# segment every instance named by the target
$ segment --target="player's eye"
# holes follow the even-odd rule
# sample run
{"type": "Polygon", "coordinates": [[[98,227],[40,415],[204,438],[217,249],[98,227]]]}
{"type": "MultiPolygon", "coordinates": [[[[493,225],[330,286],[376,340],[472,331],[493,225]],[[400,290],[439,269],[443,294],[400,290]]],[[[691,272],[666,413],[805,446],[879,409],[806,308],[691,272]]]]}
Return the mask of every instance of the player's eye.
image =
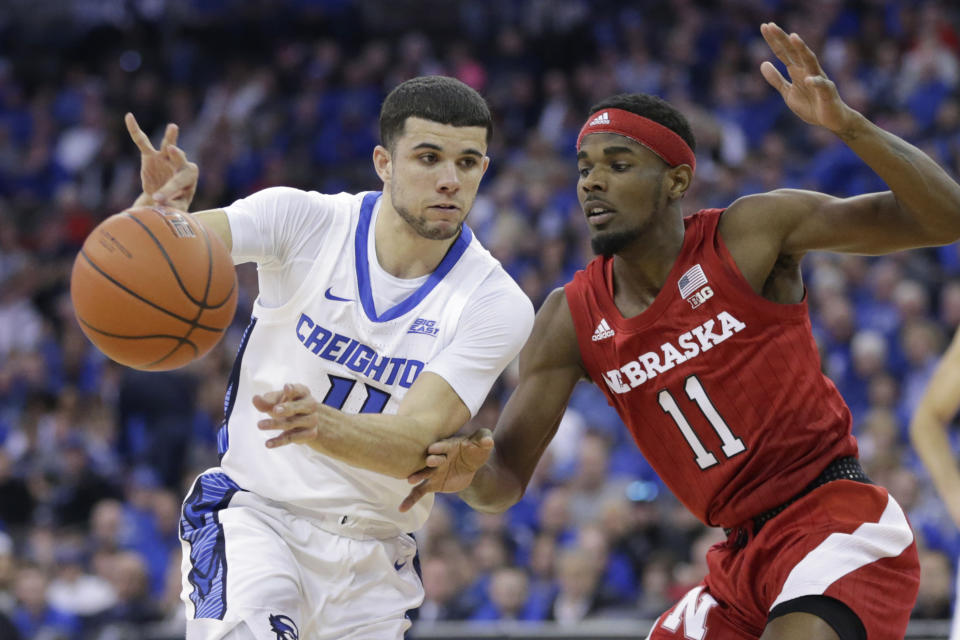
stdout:
{"type": "Polygon", "coordinates": [[[422,163],[429,164],[433,164],[437,161],[438,157],[435,153],[425,153],[418,156],[422,163]]]}
{"type": "Polygon", "coordinates": [[[611,165],[613,170],[616,172],[623,172],[627,171],[630,167],[629,163],[623,162],[616,162],[611,165]]]}
{"type": "Polygon", "coordinates": [[[588,167],[579,167],[578,171],[580,178],[586,178],[590,172],[590,168],[588,167]]]}
{"type": "Polygon", "coordinates": [[[465,169],[470,169],[478,165],[477,159],[471,156],[460,159],[460,166],[465,169]]]}

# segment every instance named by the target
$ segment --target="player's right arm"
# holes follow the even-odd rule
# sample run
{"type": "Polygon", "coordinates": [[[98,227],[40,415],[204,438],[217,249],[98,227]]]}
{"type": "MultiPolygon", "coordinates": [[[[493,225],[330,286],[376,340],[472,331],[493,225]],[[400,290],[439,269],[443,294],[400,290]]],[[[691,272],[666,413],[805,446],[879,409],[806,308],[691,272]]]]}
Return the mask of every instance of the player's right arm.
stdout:
{"type": "Polygon", "coordinates": [[[910,432],[912,443],[931,476],[934,484],[955,523],[960,527],[960,468],[954,458],[947,434],[948,426],[960,407],[960,330],[955,335],[951,344],[938,365],[919,404],[916,409],[910,425],[910,432]]]}
{"type": "MultiPolygon", "coordinates": [[[[154,148],[147,135],[143,132],[132,113],[126,113],[125,123],[131,138],[141,152],[141,180],[143,192],[134,202],[134,207],[160,205],[187,212],[197,189],[199,171],[196,163],[190,162],[183,151],[176,146],[179,131],[177,125],[168,123],[159,149],[154,148]]],[[[221,240],[229,252],[232,248],[232,235],[226,213],[221,208],[197,212],[193,214],[207,229],[214,232],[221,240]]]]}
{"type": "Polygon", "coordinates": [[[563,288],[558,288],[551,293],[537,314],[532,332],[519,357],[519,382],[502,412],[494,432],[494,445],[489,457],[480,469],[464,463],[463,457],[474,456],[481,459],[486,452],[476,437],[456,437],[436,442],[428,448],[427,468],[410,477],[412,482],[419,481],[401,507],[404,511],[429,492],[456,490],[465,484],[465,476],[473,475],[471,485],[459,492],[459,496],[479,512],[502,512],[521,498],[544,451],[556,432],[575,384],[585,376],[571,314],[563,288]]]}

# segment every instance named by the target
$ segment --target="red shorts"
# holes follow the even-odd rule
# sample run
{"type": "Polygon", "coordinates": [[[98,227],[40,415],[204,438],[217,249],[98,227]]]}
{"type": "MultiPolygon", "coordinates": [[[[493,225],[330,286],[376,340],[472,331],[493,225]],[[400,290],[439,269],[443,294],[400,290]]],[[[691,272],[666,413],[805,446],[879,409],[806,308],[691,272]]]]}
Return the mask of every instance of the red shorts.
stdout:
{"type": "Polygon", "coordinates": [[[680,639],[691,640],[743,640],[760,638],[773,607],[801,596],[824,595],[843,602],[860,618],[871,640],[902,640],[917,595],[920,573],[917,550],[912,530],[899,504],[881,487],[848,480],[839,480],[823,485],[790,505],[753,535],[749,531],[746,544],[738,545],[736,531],[724,542],[713,546],[707,554],[709,573],[705,580],[657,620],[648,638],[652,640],[680,639]]]}

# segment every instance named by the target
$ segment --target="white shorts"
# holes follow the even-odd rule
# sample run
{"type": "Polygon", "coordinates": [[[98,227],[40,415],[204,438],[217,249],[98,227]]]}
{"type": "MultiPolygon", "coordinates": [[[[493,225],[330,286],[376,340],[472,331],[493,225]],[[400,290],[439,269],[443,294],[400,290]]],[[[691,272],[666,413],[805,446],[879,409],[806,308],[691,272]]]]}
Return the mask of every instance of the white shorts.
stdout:
{"type": "Polygon", "coordinates": [[[181,600],[186,604],[187,640],[218,640],[243,621],[257,640],[400,639],[411,624],[405,613],[420,606],[425,595],[417,569],[416,542],[410,535],[385,530],[383,525],[295,514],[278,504],[241,489],[225,474],[212,469],[198,477],[183,505],[180,532],[183,551],[181,600]]]}
{"type": "Polygon", "coordinates": [[[955,591],[955,597],[952,620],[950,629],[949,640],[960,640],[960,563],[958,563],[957,572],[957,577],[955,591]]]}

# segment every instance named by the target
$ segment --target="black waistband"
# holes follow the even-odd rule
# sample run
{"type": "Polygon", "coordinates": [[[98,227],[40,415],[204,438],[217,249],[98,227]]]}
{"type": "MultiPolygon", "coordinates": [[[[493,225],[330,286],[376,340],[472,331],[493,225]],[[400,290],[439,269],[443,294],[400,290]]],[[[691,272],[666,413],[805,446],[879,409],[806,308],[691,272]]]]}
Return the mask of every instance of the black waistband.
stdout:
{"type": "MultiPolygon", "coordinates": [[[[867,477],[856,457],[849,456],[835,459],[804,489],[789,500],[752,518],[753,526],[753,533],[756,534],[764,524],[779,514],[797,500],[818,487],[836,480],[847,479],[870,484],[874,483],[867,477]]],[[[724,534],[728,536],[735,528],[724,528],[724,534]]]]}

